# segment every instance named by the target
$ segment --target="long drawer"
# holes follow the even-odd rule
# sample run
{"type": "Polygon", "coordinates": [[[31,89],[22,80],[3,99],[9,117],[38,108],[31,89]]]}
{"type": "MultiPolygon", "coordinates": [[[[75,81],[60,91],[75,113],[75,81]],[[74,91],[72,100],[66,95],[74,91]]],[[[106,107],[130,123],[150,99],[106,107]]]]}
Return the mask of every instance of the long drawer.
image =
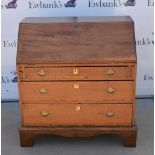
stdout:
{"type": "Polygon", "coordinates": [[[125,80],[129,79],[129,71],[128,66],[124,67],[25,67],[24,72],[24,78],[21,80],[26,81],[38,81],[58,80],[125,80]]]}
{"type": "Polygon", "coordinates": [[[132,104],[37,104],[39,105],[33,104],[25,104],[23,105],[24,125],[27,126],[92,126],[90,125],[97,126],[131,126],[132,114],[132,104]]]}
{"type": "Polygon", "coordinates": [[[88,82],[82,81],[84,82],[78,81],[74,82],[21,82],[21,91],[22,99],[23,103],[33,102],[40,103],[55,102],[53,103],[60,102],[67,103],[74,102],[79,103],[77,102],[90,103],[132,103],[133,99],[133,81],[98,81],[94,82],[93,80],[92,82],[86,81],[88,82]]]}

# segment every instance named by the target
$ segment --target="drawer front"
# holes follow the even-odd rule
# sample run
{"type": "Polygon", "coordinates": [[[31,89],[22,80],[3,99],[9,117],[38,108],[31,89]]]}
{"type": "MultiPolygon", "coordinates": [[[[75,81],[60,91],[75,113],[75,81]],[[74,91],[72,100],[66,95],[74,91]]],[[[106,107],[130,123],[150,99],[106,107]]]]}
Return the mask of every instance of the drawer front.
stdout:
{"type": "Polygon", "coordinates": [[[133,82],[131,81],[111,81],[81,82],[78,81],[74,82],[22,82],[21,84],[22,90],[22,100],[24,103],[31,102],[45,103],[50,102],[67,102],[67,103],[71,102],[75,102],[96,103],[96,102],[100,103],[132,103],[133,97],[133,82]]]}
{"type": "Polygon", "coordinates": [[[23,105],[24,125],[27,126],[92,126],[90,125],[97,126],[131,126],[132,114],[132,104],[36,104],[25,104],[23,105]]]}
{"type": "Polygon", "coordinates": [[[22,80],[32,81],[43,80],[47,81],[45,80],[126,80],[129,78],[129,74],[128,67],[57,67],[53,68],[48,67],[44,68],[25,68],[25,78],[22,80]]]}

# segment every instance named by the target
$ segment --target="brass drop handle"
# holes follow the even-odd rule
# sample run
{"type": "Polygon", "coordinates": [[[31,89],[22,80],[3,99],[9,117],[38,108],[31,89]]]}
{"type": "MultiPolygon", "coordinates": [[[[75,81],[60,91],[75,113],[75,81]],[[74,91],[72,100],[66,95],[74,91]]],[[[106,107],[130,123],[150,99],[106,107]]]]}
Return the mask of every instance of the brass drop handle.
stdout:
{"type": "Polygon", "coordinates": [[[74,84],[74,88],[77,89],[79,89],[79,84],[74,84]]]}
{"type": "Polygon", "coordinates": [[[40,112],[40,114],[42,117],[46,117],[50,114],[46,111],[44,110],[40,112]]]}
{"type": "Polygon", "coordinates": [[[106,111],[106,116],[109,117],[114,117],[114,111],[113,113],[110,109],[107,113],[106,111]]]}
{"type": "Polygon", "coordinates": [[[80,105],[76,105],[76,111],[80,111],[81,108],[80,105]]]}
{"type": "Polygon", "coordinates": [[[74,75],[78,75],[79,72],[78,69],[73,69],[73,73],[74,75]]]}
{"type": "Polygon", "coordinates": [[[112,87],[108,87],[110,88],[107,88],[107,93],[113,93],[115,91],[112,87]]]}
{"type": "Polygon", "coordinates": [[[47,90],[45,88],[41,88],[39,91],[41,94],[46,93],[47,93],[47,90]]]}
{"type": "Polygon", "coordinates": [[[110,68],[107,72],[107,75],[113,75],[114,73],[115,72],[111,69],[110,68]]]}
{"type": "Polygon", "coordinates": [[[42,68],[38,73],[39,76],[45,76],[47,74],[42,68]]]}

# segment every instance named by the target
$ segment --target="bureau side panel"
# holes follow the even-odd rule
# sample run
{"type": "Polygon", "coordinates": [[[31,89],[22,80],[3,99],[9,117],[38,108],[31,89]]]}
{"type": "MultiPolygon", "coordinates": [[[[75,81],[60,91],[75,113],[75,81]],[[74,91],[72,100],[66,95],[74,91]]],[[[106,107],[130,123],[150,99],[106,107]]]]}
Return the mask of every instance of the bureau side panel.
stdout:
{"type": "Polygon", "coordinates": [[[21,125],[25,124],[23,122],[24,117],[23,119],[23,110],[22,95],[21,80],[23,77],[24,76],[23,71],[23,66],[19,65],[17,65],[16,68],[17,73],[18,87],[19,101],[20,112],[21,124],[21,125]]]}
{"type": "Polygon", "coordinates": [[[132,121],[132,125],[134,126],[136,122],[135,121],[136,105],[136,81],[137,69],[137,65],[135,64],[136,65],[131,65],[131,72],[133,79],[134,77],[133,86],[133,108],[132,121]]]}

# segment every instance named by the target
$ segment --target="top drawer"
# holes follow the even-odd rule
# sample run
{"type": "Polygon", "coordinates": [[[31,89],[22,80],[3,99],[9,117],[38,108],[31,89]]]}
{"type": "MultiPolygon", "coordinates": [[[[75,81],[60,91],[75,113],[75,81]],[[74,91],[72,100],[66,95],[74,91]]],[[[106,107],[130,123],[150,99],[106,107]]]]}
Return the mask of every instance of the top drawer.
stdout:
{"type": "Polygon", "coordinates": [[[25,67],[24,71],[24,75],[22,79],[20,80],[27,81],[39,81],[58,80],[128,80],[129,78],[129,70],[127,66],[123,67],[33,67],[25,67]]]}

